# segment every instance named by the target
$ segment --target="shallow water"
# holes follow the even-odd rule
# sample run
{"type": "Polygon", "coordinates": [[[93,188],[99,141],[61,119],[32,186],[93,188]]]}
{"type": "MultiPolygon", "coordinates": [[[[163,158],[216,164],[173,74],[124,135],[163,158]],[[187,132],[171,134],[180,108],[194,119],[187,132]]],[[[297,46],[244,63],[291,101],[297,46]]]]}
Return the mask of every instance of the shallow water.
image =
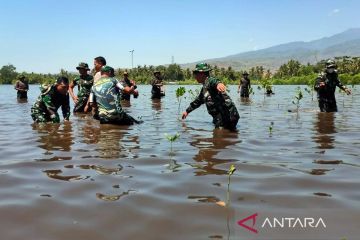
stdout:
{"type": "MultiPolygon", "coordinates": [[[[29,102],[18,102],[12,86],[4,85],[0,87],[0,123],[0,223],[1,239],[225,239],[342,239],[358,239],[360,212],[360,168],[359,155],[360,151],[359,86],[353,89],[353,95],[347,96],[337,93],[339,112],[334,114],[318,113],[317,104],[306,91],[298,113],[287,111],[296,109],[292,102],[296,86],[275,86],[275,95],[264,98],[262,92],[256,89],[251,101],[241,101],[236,92],[236,86],[230,86],[230,94],[241,115],[238,126],[238,133],[214,129],[204,106],[191,113],[185,121],[179,120],[178,103],[175,97],[176,86],[166,86],[166,97],[160,101],[150,100],[150,86],[139,86],[140,98],[131,100],[131,106],[124,107],[133,117],[139,117],[145,122],[141,125],[127,126],[100,125],[88,115],[72,115],[69,123],[37,125],[33,124],[30,115],[30,108],[39,93],[38,86],[30,86],[29,102]],[[327,228],[310,229],[288,228],[260,228],[264,218],[273,216],[312,217],[323,217],[327,228]],[[254,226],[258,231],[257,235],[238,225],[237,221],[258,212],[257,222],[254,226]],[[180,138],[171,145],[164,135],[180,133],[180,138]],[[228,191],[228,169],[232,163],[238,168],[231,177],[228,191]],[[270,133],[271,122],[274,127],[270,133]]],[[[192,97],[188,93],[181,103],[181,111],[186,108],[192,97]]],[[[188,89],[199,89],[201,86],[184,86],[188,89]]],[[[252,226],[251,220],[247,225],[252,226]]]]}

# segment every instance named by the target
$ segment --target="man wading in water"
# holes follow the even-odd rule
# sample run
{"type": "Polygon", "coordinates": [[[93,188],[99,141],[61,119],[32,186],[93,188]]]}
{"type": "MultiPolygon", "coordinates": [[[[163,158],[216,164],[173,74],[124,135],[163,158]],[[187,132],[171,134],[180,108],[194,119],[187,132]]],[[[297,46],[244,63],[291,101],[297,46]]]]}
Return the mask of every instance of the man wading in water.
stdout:
{"type": "Polygon", "coordinates": [[[324,72],[320,74],[316,80],[314,88],[317,92],[319,107],[321,112],[337,112],[337,106],[335,96],[336,85],[341,89],[347,93],[347,95],[351,94],[351,91],[343,85],[340,81],[338,77],[338,73],[336,69],[336,63],[332,60],[328,60],[326,63],[326,68],[324,72]]]}
{"type": "Polygon", "coordinates": [[[18,78],[18,79],[15,84],[15,90],[17,90],[17,99],[27,99],[27,92],[29,89],[28,81],[26,79],[24,75],[20,75],[18,78]]]}
{"type": "Polygon", "coordinates": [[[154,73],[154,77],[152,81],[151,80],[152,89],[151,91],[152,95],[152,99],[159,99],[164,96],[165,96],[165,93],[163,89],[163,79],[162,79],[160,71],[155,71],[154,73]]]}
{"type": "Polygon", "coordinates": [[[133,94],[134,90],[134,87],[124,87],[117,79],[113,77],[114,73],[114,69],[108,66],[104,66],[101,70],[102,77],[96,82],[94,84],[92,88],[89,100],[92,107],[95,107],[96,111],[95,115],[97,119],[99,119],[101,124],[106,124],[129,125],[142,122],[136,120],[125,112],[122,108],[120,103],[121,99],[121,95],[120,90],[128,94],[133,94]]]}
{"type": "Polygon", "coordinates": [[[94,81],[92,76],[88,74],[89,68],[87,63],[79,63],[78,67],[75,68],[79,71],[80,76],[76,77],[70,85],[69,88],[69,92],[75,104],[73,112],[84,112],[84,109],[88,101],[92,85],[93,85],[94,81]],[[78,86],[78,92],[77,96],[75,95],[73,90],[75,86],[78,86]]]}
{"type": "Polygon", "coordinates": [[[198,97],[194,100],[182,115],[182,119],[186,118],[190,112],[201,106],[201,105],[205,103],[209,114],[213,117],[213,122],[216,128],[221,127],[231,130],[236,129],[236,126],[239,119],[239,115],[237,110],[234,104],[230,98],[227,94],[225,85],[221,83],[219,79],[210,76],[210,71],[212,70],[208,64],[204,63],[199,63],[193,72],[197,82],[203,84],[203,86],[198,97]]]}
{"type": "Polygon", "coordinates": [[[70,114],[69,96],[68,92],[69,84],[69,80],[65,77],[59,77],[54,85],[43,85],[40,87],[41,93],[37,100],[31,109],[31,116],[35,122],[48,122],[59,123],[60,119],[57,110],[61,105],[64,120],[68,122],[70,114]]]}
{"type": "Polygon", "coordinates": [[[251,86],[250,81],[249,77],[248,79],[249,74],[245,71],[242,75],[243,75],[243,77],[240,81],[239,87],[238,88],[238,92],[240,92],[240,96],[246,98],[250,97],[249,96],[249,91],[251,86]]]}

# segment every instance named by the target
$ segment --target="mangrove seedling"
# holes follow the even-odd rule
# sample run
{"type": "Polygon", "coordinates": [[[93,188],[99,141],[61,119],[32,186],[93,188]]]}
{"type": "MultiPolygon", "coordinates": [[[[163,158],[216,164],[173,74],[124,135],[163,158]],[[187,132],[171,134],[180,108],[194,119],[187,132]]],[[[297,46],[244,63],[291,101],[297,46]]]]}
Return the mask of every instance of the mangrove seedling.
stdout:
{"type": "Polygon", "coordinates": [[[180,87],[176,89],[176,96],[178,103],[178,116],[180,113],[180,108],[182,96],[186,93],[186,91],[185,87],[180,87]]]}
{"type": "Polygon", "coordinates": [[[303,97],[303,94],[300,87],[297,87],[296,93],[293,101],[292,102],[295,106],[296,104],[296,112],[298,113],[300,106],[300,102],[303,97]]]}
{"type": "Polygon", "coordinates": [[[230,203],[230,179],[233,174],[236,170],[236,167],[232,164],[229,169],[228,172],[228,185],[227,190],[226,203],[222,201],[217,201],[216,204],[223,207],[228,207],[230,203]]]}
{"type": "Polygon", "coordinates": [[[200,93],[200,89],[195,89],[194,91],[190,89],[189,88],[188,93],[189,93],[192,100],[192,101],[196,99],[199,95],[200,93]]]}
{"type": "Polygon", "coordinates": [[[227,196],[227,200],[226,205],[229,206],[230,200],[230,179],[233,174],[236,170],[235,166],[232,164],[230,167],[229,171],[228,172],[228,183],[227,196]]]}
{"type": "Polygon", "coordinates": [[[170,151],[172,154],[173,150],[173,142],[175,142],[180,136],[180,134],[178,133],[174,134],[176,135],[171,135],[165,134],[166,139],[170,142],[171,146],[170,151]]]}
{"type": "Polygon", "coordinates": [[[269,126],[269,135],[271,135],[272,134],[274,122],[271,122],[269,126]]]}

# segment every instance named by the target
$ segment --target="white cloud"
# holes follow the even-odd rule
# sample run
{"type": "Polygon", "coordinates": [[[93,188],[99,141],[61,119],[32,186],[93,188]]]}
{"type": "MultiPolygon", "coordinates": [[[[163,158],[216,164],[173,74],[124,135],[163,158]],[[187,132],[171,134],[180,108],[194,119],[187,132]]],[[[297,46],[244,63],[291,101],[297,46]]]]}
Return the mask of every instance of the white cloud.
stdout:
{"type": "Polygon", "coordinates": [[[340,9],[334,9],[327,15],[332,16],[333,16],[337,15],[340,11],[340,9]]]}

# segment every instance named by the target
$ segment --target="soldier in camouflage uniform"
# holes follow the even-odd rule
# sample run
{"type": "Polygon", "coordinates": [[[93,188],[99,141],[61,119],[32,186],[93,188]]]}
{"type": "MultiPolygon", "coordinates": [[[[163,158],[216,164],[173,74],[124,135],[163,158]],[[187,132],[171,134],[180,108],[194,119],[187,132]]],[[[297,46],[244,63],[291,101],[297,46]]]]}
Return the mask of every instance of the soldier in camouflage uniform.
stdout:
{"type": "MultiPolygon", "coordinates": [[[[129,79],[128,77],[128,73],[126,72],[123,73],[124,78],[122,79],[121,84],[125,87],[134,87],[134,91],[133,94],[134,98],[137,98],[138,96],[138,91],[136,89],[137,87],[135,81],[129,79]]],[[[123,93],[121,96],[121,99],[124,100],[130,101],[130,94],[123,93]]]]}
{"type": "Polygon", "coordinates": [[[336,85],[337,86],[348,94],[352,94],[351,93],[350,89],[346,88],[340,81],[338,77],[338,73],[336,69],[336,63],[332,60],[328,60],[326,63],[326,67],[325,71],[318,76],[315,82],[314,88],[317,93],[320,111],[323,112],[337,112],[337,106],[335,96],[336,85]]]}
{"type": "Polygon", "coordinates": [[[152,99],[159,99],[164,96],[165,96],[165,93],[163,89],[163,79],[162,79],[160,71],[155,71],[154,73],[154,77],[152,81],[151,80],[152,89],[151,91],[152,95],[152,99]]]}
{"type": "Polygon", "coordinates": [[[28,82],[23,74],[18,77],[18,79],[15,84],[15,90],[17,90],[17,99],[27,99],[27,91],[29,90],[29,86],[28,82]]]}
{"type": "Polygon", "coordinates": [[[250,81],[249,77],[248,79],[249,74],[245,71],[242,75],[243,75],[243,77],[240,81],[239,87],[238,88],[238,92],[240,92],[240,96],[246,98],[250,97],[249,96],[249,91],[251,86],[250,81]]]}
{"type": "Polygon", "coordinates": [[[60,122],[60,118],[57,112],[58,109],[61,105],[64,120],[68,122],[70,114],[69,96],[68,92],[69,84],[69,80],[65,77],[59,77],[54,85],[47,85],[45,84],[40,87],[41,93],[37,100],[31,109],[31,116],[35,122],[49,122],[58,123],[60,122]]]}
{"type": "Polygon", "coordinates": [[[78,67],[75,68],[80,72],[80,76],[76,77],[70,85],[69,92],[75,104],[73,112],[84,112],[84,109],[88,101],[89,96],[90,94],[91,88],[94,82],[93,76],[89,75],[88,72],[90,70],[87,63],[79,63],[78,67]],[[77,96],[75,95],[73,90],[75,86],[78,86],[78,92],[77,96]]]}
{"type": "Polygon", "coordinates": [[[218,79],[210,76],[211,69],[209,65],[205,63],[199,63],[193,72],[197,81],[203,84],[203,86],[198,97],[194,100],[182,115],[182,118],[185,119],[189,113],[197,108],[201,105],[205,103],[209,114],[213,117],[213,122],[216,128],[221,127],[231,130],[236,129],[236,126],[239,119],[239,114],[234,103],[232,101],[226,92],[226,88],[224,84],[218,79]]]}
{"type": "Polygon", "coordinates": [[[120,103],[121,99],[121,95],[120,90],[128,94],[133,93],[134,89],[133,87],[125,87],[116,79],[111,76],[114,69],[108,66],[104,66],[101,71],[102,77],[93,85],[90,96],[90,104],[95,107],[96,105],[96,114],[95,114],[100,121],[101,124],[110,123],[108,124],[127,125],[131,125],[135,123],[141,123],[136,120],[125,112],[122,108],[120,103]]]}

